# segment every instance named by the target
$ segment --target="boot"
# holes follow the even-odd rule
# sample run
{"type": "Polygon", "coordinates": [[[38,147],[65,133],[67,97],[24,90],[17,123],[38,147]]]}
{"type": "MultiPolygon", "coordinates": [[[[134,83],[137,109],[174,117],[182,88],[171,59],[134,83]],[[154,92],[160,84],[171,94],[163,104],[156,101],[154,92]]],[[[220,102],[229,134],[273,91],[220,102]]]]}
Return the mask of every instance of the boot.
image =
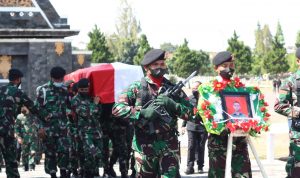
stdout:
{"type": "Polygon", "coordinates": [[[84,178],[93,178],[94,177],[92,172],[90,171],[85,171],[85,173],[84,178]]]}
{"type": "Polygon", "coordinates": [[[33,164],[32,163],[29,167],[29,168],[31,171],[35,171],[35,165],[33,164]]]}
{"type": "Polygon", "coordinates": [[[204,172],[202,167],[200,166],[198,166],[198,173],[203,174],[204,172]]]}
{"type": "Polygon", "coordinates": [[[102,176],[104,178],[110,178],[109,171],[105,169],[102,176]]]}
{"type": "Polygon", "coordinates": [[[50,176],[51,174],[51,178],[57,178],[56,173],[51,173],[50,176]]]}
{"type": "Polygon", "coordinates": [[[116,177],[116,173],[113,168],[113,166],[111,166],[108,171],[108,173],[111,177],[115,178],[116,177]]]}
{"type": "Polygon", "coordinates": [[[60,174],[61,176],[59,177],[63,178],[67,178],[67,171],[64,169],[60,169],[60,174]]]}
{"type": "Polygon", "coordinates": [[[192,167],[187,167],[187,171],[186,169],[185,174],[190,175],[188,174],[193,174],[194,172],[194,168],[192,167]]]}
{"type": "Polygon", "coordinates": [[[130,178],[135,178],[136,176],[136,172],[134,168],[133,167],[132,172],[130,176],[130,178]]]}
{"type": "Polygon", "coordinates": [[[121,178],[129,178],[127,174],[127,172],[121,172],[121,178]]]}
{"type": "Polygon", "coordinates": [[[24,171],[29,171],[29,166],[30,165],[26,164],[24,166],[24,171]]]}

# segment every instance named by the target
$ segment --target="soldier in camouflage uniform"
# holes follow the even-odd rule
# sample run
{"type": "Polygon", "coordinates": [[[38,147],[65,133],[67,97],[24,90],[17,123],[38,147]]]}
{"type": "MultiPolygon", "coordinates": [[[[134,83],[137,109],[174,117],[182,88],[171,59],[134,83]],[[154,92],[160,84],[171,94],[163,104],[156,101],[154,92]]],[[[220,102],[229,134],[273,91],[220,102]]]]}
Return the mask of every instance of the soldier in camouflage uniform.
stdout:
{"type": "Polygon", "coordinates": [[[24,170],[27,171],[29,170],[29,165],[31,170],[35,170],[35,159],[36,147],[38,124],[37,120],[31,115],[29,113],[28,109],[24,106],[21,111],[22,113],[17,116],[16,124],[15,129],[15,133],[17,140],[21,146],[22,150],[22,165],[24,166],[24,170]]]}
{"type": "Polygon", "coordinates": [[[296,52],[297,63],[299,67],[297,71],[292,75],[284,81],[280,88],[278,97],[275,102],[274,109],[277,113],[284,115],[288,117],[289,128],[290,134],[289,133],[290,139],[290,154],[287,162],[286,169],[288,178],[300,178],[300,122],[299,118],[300,108],[298,105],[299,100],[296,98],[299,98],[300,80],[300,48],[298,48],[296,52]]]}
{"type": "Polygon", "coordinates": [[[39,131],[39,135],[43,138],[43,142],[45,149],[45,172],[51,175],[51,178],[56,178],[57,166],[60,168],[61,177],[69,177],[69,173],[68,170],[70,170],[69,160],[69,156],[70,138],[67,133],[68,131],[68,120],[67,113],[69,113],[68,109],[70,109],[70,102],[68,99],[68,94],[66,89],[64,86],[63,79],[66,73],[64,69],[60,67],[53,67],[50,72],[51,80],[47,83],[37,88],[37,96],[35,104],[38,108],[42,108],[48,112],[52,116],[45,121],[47,122],[43,122],[39,131]]]}
{"type": "MultiPolygon", "coordinates": [[[[113,150],[110,159],[110,170],[114,169],[113,168],[113,166],[119,158],[119,168],[121,173],[121,177],[127,177],[128,171],[128,154],[127,137],[127,129],[129,126],[129,124],[119,119],[118,119],[114,121],[113,130],[113,140],[112,138],[113,150]]],[[[113,174],[110,176],[114,176],[113,174]]],[[[111,173],[113,171],[109,172],[111,173]]]]}
{"type": "Polygon", "coordinates": [[[95,174],[95,170],[99,170],[98,169],[100,165],[102,145],[102,134],[101,127],[98,120],[101,114],[101,106],[99,103],[100,100],[98,96],[93,98],[89,96],[89,80],[85,78],[79,80],[78,85],[78,93],[72,100],[71,104],[72,110],[76,115],[77,122],[78,128],[78,132],[83,145],[84,157],[85,158],[83,168],[84,166],[85,173],[84,178],[92,178],[95,174]]]}
{"type": "Polygon", "coordinates": [[[177,119],[179,118],[186,119],[191,118],[192,110],[192,106],[183,91],[180,96],[174,100],[165,95],[159,94],[159,89],[173,87],[172,83],[162,76],[167,72],[167,67],[165,63],[165,51],[158,49],[153,49],[147,52],[141,64],[143,65],[147,76],[136,82],[130,85],[128,89],[120,94],[118,102],[113,106],[113,115],[115,117],[134,124],[135,130],[132,146],[135,152],[136,166],[137,177],[149,178],[162,177],[172,178],[176,177],[179,169],[179,153],[177,127],[177,119]],[[154,98],[156,104],[164,107],[173,119],[168,123],[161,119],[159,114],[154,110],[154,106],[145,107],[146,103],[154,98]]]}
{"type": "Polygon", "coordinates": [[[33,103],[23,91],[18,88],[21,83],[21,79],[23,75],[21,71],[17,69],[10,69],[9,74],[9,84],[0,88],[0,148],[4,158],[6,165],[6,170],[7,178],[19,178],[18,166],[16,159],[16,141],[14,133],[15,121],[17,116],[20,112],[22,106],[26,106],[30,111],[30,112],[34,114],[38,114],[47,120],[48,116],[42,114],[45,112],[40,112],[35,108],[33,103]]]}
{"type": "MultiPolygon", "coordinates": [[[[208,138],[209,165],[209,169],[208,176],[210,178],[222,178],[225,176],[226,158],[227,147],[228,137],[229,131],[225,130],[219,135],[211,133],[208,138]]],[[[247,141],[245,137],[233,137],[232,163],[231,166],[232,177],[237,178],[245,177],[250,178],[252,177],[251,166],[247,145],[247,141]]],[[[224,51],[219,53],[214,57],[213,62],[215,71],[219,74],[217,78],[219,82],[231,82],[235,67],[233,58],[231,52],[224,51]]],[[[203,98],[201,91],[199,94],[199,98],[203,98]]],[[[203,86],[201,84],[200,88],[203,86]]],[[[200,110],[203,108],[199,108],[200,110]]]]}

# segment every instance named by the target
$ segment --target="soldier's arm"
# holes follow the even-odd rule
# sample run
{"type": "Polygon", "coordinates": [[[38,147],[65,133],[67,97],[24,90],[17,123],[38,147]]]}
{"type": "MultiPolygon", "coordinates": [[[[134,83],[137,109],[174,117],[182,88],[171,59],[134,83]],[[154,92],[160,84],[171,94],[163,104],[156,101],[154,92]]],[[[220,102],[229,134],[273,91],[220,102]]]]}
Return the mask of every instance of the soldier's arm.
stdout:
{"type": "Polygon", "coordinates": [[[186,96],[182,98],[180,98],[180,99],[178,103],[179,103],[179,112],[178,117],[184,120],[189,120],[193,121],[194,120],[192,116],[193,106],[190,102],[188,97],[186,96]]]}
{"type": "Polygon", "coordinates": [[[22,116],[20,113],[17,117],[15,125],[15,137],[18,138],[23,138],[22,125],[21,121],[22,117],[22,116]]]}
{"type": "Polygon", "coordinates": [[[290,86],[294,85],[293,84],[293,79],[292,81],[290,77],[289,80],[288,78],[280,88],[279,93],[275,101],[274,108],[275,112],[286,116],[290,116],[292,112],[291,107],[292,102],[296,101],[290,93],[289,85],[290,86]]]}
{"type": "MultiPolygon", "coordinates": [[[[34,103],[34,105],[37,109],[38,113],[37,115],[39,119],[41,122],[41,124],[45,122],[47,122],[47,120],[50,116],[51,118],[51,112],[50,114],[44,106],[44,95],[42,91],[43,90],[39,90],[37,94],[36,99],[34,103]]],[[[36,113],[32,112],[31,113],[36,115],[36,113]]]]}
{"type": "Polygon", "coordinates": [[[134,121],[139,119],[139,117],[141,106],[138,105],[138,103],[136,103],[137,93],[141,88],[140,84],[136,83],[135,83],[131,85],[130,85],[128,89],[124,90],[119,96],[118,100],[114,105],[112,109],[112,114],[115,118],[119,118],[123,119],[128,122],[130,121],[134,121]]]}

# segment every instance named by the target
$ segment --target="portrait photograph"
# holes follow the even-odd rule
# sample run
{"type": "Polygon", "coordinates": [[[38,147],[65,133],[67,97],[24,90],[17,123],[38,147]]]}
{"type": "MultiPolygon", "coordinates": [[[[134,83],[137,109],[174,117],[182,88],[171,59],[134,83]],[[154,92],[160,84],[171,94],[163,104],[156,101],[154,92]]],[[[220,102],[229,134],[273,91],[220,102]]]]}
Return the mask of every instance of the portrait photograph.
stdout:
{"type": "Polygon", "coordinates": [[[223,112],[224,119],[230,119],[230,120],[235,122],[238,121],[248,120],[248,118],[253,118],[252,113],[250,100],[249,93],[239,92],[221,92],[220,94],[222,102],[222,107],[225,112],[223,112]]]}

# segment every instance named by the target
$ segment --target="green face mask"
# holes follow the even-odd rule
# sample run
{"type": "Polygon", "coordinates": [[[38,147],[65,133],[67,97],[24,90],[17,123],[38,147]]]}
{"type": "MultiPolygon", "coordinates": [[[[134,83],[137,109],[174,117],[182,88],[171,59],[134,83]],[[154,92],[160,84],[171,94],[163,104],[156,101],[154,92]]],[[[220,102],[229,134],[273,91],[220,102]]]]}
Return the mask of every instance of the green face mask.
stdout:
{"type": "Polygon", "coordinates": [[[168,73],[168,69],[159,68],[153,69],[150,68],[151,74],[153,77],[158,78],[162,77],[164,74],[168,73]]]}

